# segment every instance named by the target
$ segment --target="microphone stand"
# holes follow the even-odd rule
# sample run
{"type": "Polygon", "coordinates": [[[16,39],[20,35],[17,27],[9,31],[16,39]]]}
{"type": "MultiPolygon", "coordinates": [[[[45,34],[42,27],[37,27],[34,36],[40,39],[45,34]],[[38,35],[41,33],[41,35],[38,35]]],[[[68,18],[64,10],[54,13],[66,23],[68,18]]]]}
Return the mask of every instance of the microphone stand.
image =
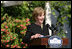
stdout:
{"type": "Polygon", "coordinates": [[[57,27],[52,24],[53,31],[52,29],[53,35],[56,35],[58,30],[57,31],[57,27]]]}
{"type": "Polygon", "coordinates": [[[47,26],[52,32],[52,36],[58,34],[56,32],[58,31],[56,25],[55,27],[52,23],[51,27],[52,26],[51,28],[49,24],[47,24],[47,26]]]}

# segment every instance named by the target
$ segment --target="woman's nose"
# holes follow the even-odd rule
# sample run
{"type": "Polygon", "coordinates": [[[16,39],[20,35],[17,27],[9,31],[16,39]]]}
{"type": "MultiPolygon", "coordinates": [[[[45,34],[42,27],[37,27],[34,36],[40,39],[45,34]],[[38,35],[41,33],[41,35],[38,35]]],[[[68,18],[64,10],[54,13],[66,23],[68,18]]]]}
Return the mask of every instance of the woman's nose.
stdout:
{"type": "Polygon", "coordinates": [[[44,19],[44,16],[42,16],[42,19],[44,19]]]}

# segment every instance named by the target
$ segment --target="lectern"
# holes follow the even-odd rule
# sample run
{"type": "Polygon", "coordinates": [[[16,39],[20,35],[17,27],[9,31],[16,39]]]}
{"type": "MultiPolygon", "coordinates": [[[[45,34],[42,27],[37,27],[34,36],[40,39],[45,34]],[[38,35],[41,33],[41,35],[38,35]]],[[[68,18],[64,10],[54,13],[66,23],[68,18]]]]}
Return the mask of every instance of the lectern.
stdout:
{"type": "MultiPolygon", "coordinates": [[[[30,44],[31,46],[34,45],[48,45],[48,39],[50,38],[39,38],[31,40],[30,44]]],[[[67,46],[68,44],[68,38],[62,38],[63,41],[62,46],[67,46]]]]}

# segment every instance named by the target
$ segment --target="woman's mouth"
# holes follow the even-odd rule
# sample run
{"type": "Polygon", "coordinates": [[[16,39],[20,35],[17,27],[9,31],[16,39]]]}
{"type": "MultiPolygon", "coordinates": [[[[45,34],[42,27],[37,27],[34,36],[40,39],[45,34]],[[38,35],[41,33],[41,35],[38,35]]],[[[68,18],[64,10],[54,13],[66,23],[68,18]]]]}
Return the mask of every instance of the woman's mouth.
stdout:
{"type": "Polygon", "coordinates": [[[43,22],[43,19],[41,19],[40,22],[43,22]]]}
{"type": "Polygon", "coordinates": [[[43,19],[40,20],[43,21],[43,19]]]}

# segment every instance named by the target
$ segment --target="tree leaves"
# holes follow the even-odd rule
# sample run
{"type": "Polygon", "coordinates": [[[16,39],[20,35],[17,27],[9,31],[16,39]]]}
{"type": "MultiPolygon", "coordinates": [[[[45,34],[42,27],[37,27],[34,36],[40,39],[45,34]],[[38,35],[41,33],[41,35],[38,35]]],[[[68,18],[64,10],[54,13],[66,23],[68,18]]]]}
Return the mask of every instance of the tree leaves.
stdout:
{"type": "Polygon", "coordinates": [[[55,12],[52,12],[53,15],[55,15],[55,12]]]}
{"type": "Polygon", "coordinates": [[[60,26],[59,28],[60,28],[59,34],[58,32],[58,37],[60,35],[65,37],[64,33],[63,35],[64,31],[61,31],[64,29],[62,28],[61,27],[63,27],[64,23],[68,23],[71,27],[70,22],[71,24],[71,1],[49,1],[51,6],[53,16],[54,14],[55,16],[55,12],[53,11],[54,9],[58,11],[60,15],[57,17],[57,26],[61,25],[60,26]]]}

